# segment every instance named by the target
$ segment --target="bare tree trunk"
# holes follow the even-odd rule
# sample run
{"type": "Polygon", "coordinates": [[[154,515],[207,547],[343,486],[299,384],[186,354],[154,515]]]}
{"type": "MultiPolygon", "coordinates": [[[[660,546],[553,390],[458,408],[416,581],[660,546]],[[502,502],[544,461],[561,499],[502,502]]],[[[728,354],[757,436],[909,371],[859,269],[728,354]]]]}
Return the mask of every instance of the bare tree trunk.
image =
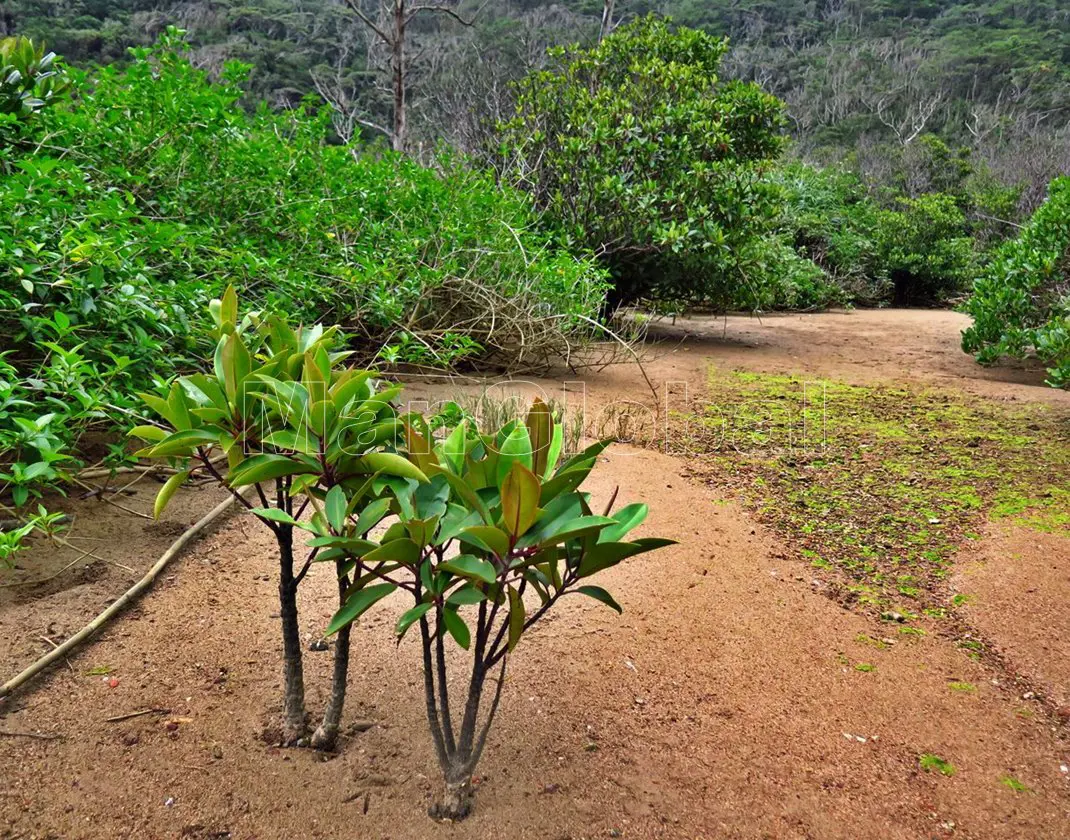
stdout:
{"type": "Polygon", "coordinates": [[[276,533],[280,554],[280,573],[279,588],[280,612],[283,640],[284,670],[284,722],[288,742],[295,742],[304,736],[306,728],[302,656],[296,595],[298,583],[294,576],[293,539],[292,526],[281,525],[276,533]]]}
{"type": "MultiPolygon", "coordinates": [[[[335,643],[331,694],[329,698],[323,721],[312,736],[311,747],[320,750],[333,750],[337,741],[347,689],[351,625],[347,624],[337,635],[335,643]]],[[[346,592],[349,586],[349,577],[343,573],[344,565],[341,561],[336,561],[336,569],[338,573],[339,605],[344,606],[346,592]]]]}
{"type": "Polygon", "coordinates": [[[604,0],[604,4],[602,17],[598,41],[600,44],[611,31],[614,25],[612,21],[615,3],[615,0],[604,0]]]}
{"type": "Polygon", "coordinates": [[[405,0],[394,0],[394,30],[391,48],[391,68],[393,79],[393,123],[392,144],[394,151],[405,152],[407,135],[405,45],[406,17],[405,0]]]}

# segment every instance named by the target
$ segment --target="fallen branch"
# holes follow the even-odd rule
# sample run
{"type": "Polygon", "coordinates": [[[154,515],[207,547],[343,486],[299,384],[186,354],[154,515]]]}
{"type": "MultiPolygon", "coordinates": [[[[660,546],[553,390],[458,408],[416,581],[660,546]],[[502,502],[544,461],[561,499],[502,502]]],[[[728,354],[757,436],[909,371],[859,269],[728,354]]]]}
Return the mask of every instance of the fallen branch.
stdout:
{"type": "Polygon", "coordinates": [[[5,737],[21,737],[42,740],[59,740],[64,738],[65,736],[61,734],[39,733],[5,730],[0,729],[0,736],[5,737]]]}
{"type": "Polygon", "coordinates": [[[108,723],[116,723],[152,714],[170,714],[171,709],[157,708],[150,708],[111,717],[104,720],[108,723]]]}
{"type": "Polygon", "coordinates": [[[236,496],[229,496],[179,537],[156,562],[142,578],[84,628],[35,662],[0,687],[0,699],[6,696],[84,642],[153,584],[156,578],[169,562],[180,553],[182,549],[234,504],[236,496]]]}

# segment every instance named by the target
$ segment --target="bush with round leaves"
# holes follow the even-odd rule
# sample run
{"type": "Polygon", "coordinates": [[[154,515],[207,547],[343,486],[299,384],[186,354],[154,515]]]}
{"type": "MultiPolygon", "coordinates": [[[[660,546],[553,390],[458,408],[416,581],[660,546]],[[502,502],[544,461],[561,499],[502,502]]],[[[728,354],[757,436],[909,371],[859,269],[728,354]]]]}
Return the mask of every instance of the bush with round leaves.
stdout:
{"type": "Polygon", "coordinates": [[[980,363],[991,364],[1006,356],[1039,358],[1048,366],[1049,384],[1062,388],[1070,388],[1070,177],[1060,177],[1051,182],[1047,201],[1035,213],[1017,237],[1002,244],[975,285],[964,309],[975,321],[963,334],[963,350],[975,354],[980,363]]]}

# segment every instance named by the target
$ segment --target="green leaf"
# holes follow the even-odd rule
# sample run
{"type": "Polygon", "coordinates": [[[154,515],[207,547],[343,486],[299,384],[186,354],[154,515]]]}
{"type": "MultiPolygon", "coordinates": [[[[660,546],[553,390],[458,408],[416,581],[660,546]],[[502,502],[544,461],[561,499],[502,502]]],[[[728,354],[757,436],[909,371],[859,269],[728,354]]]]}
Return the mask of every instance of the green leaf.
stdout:
{"type": "Polygon", "coordinates": [[[155,500],[153,514],[154,519],[158,520],[169,502],[176,492],[185,482],[188,478],[191,472],[190,470],[185,470],[172,475],[161,488],[155,500]]]}
{"type": "Polygon", "coordinates": [[[295,518],[285,511],[277,508],[254,508],[249,511],[263,519],[288,525],[299,526],[300,523],[295,518]]]}
{"type": "Polygon", "coordinates": [[[399,637],[399,641],[406,633],[409,628],[432,608],[434,604],[430,602],[426,602],[418,605],[408,610],[399,617],[395,627],[395,633],[399,637]]]}
{"type": "Polygon", "coordinates": [[[623,542],[599,543],[584,553],[579,565],[578,571],[579,577],[586,577],[617,564],[625,559],[654,549],[661,546],[666,541],[654,541],[661,544],[646,546],[638,542],[623,542]]]}
{"type": "Polygon", "coordinates": [[[564,438],[564,431],[562,423],[554,423],[550,445],[547,451],[545,468],[542,473],[537,473],[543,479],[549,479],[552,475],[555,469],[562,450],[564,438]]]}
{"type": "Polygon", "coordinates": [[[470,645],[470,632],[465,622],[459,616],[454,608],[447,607],[442,609],[441,613],[446,629],[461,648],[467,650],[470,645]]]}
{"type": "Polygon", "coordinates": [[[505,558],[509,551],[509,537],[500,529],[493,526],[480,526],[476,525],[463,529],[458,535],[461,540],[491,553],[500,558],[505,558]]]}
{"type": "Polygon", "coordinates": [[[145,425],[139,425],[134,427],[128,432],[128,436],[137,437],[148,442],[154,443],[162,441],[168,434],[166,430],[157,426],[145,425]]]}
{"type": "Polygon", "coordinates": [[[277,448],[297,452],[308,455],[319,455],[318,440],[308,433],[303,427],[299,433],[288,429],[275,432],[262,439],[264,444],[277,448]]]}
{"type": "Polygon", "coordinates": [[[324,513],[334,532],[342,532],[345,526],[347,502],[345,492],[340,485],[335,485],[328,492],[324,501],[324,513]]]}
{"type": "Polygon", "coordinates": [[[471,583],[466,583],[453,591],[447,598],[447,603],[457,605],[473,605],[484,601],[487,597],[486,593],[471,583]]]}
{"type": "Polygon", "coordinates": [[[407,537],[401,537],[384,543],[378,548],[365,555],[363,560],[367,563],[390,562],[396,562],[409,566],[414,565],[419,561],[421,553],[420,547],[407,537]]]}
{"type": "Polygon", "coordinates": [[[442,451],[443,457],[454,474],[458,475],[462,473],[466,452],[467,421],[462,421],[450,434],[442,444],[442,451]]]}
{"type": "Polygon", "coordinates": [[[479,515],[487,525],[493,525],[493,518],[488,508],[473,488],[461,477],[448,472],[444,474],[453,492],[473,510],[478,511],[479,515]]]}
{"type": "Polygon", "coordinates": [[[612,440],[603,440],[589,446],[581,452],[574,455],[561,464],[557,470],[555,476],[565,472],[588,461],[594,461],[612,442],[612,440]]]}
{"type": "Polygon", "coordinates": [[[595,515],[587,515],[578,517],[561,523],[559,528],[543,537],[537,544],[541,547],[563,543],[574,538],[598,531],[607,526],[616,524],[616,521],[607,517],[595,515]]]}
{"type": "Polygon", "coordinates": [[[332,618],[324,635],[332,635],[357,619],[373,605],[391,593],[395,588],[393,584],[385,583],[365,587],[352,594],[332,618]]]}
{"type": "Polygon", "coordinates": [[[644,521],[648,513],[647,505],[640,503],[634,503],[626,506],[611,516],[618,524],[606,528],[599,534],[599,542],[613,542],[621,540],[632,530],[644,521]]]}
{"type": "Polygon", "coordinates": [[[404,478],[413,479],[421,483],[426,483],[430,480],[417,466],[405,458],[395,453],[370,453],[357,459],[360,465],[369,472],[381,472],[385,474],[404,478]]]}
{"type": "Polygon", "coordinates": [[[507,587],[510,606],[509,616],[508,649],[511,653],[518,643],[523,633],[526,614],[522,598],[517,590],[511,586],[507,587]]]}
{"type": "Polygon", "coordinates": [[[362,535],[367,533],[373,529],[389,512],[390,506],[390,499],[386,498],[374,500],[363,509],[358,516],[356,524],[354,529],[355,533],[362,535]]]}
{"type": "Polygon", "coordinates": [[[468,554],[463,554],[439,565],[438,568],[469,579],[478,579],[490,584],[495,582],[497,575],[497,571],[493,564],[487,561],[468,554]]]}
{"type": "Polygon", "coordinates": [[[576,591],[587,596],[595,599],[615,610],[618,614],[622,614],[622,609],[610,593],[601,587],[591,585],[587,585],[578,588],[576,591]]]}
{"type": "Polygon", "coordinates": [[[527,427],[523,425],[517,425],[504,440],[499,448],[495,479],[496,486],[500,488],[512,467],[512,463],[519,462],[530,471],[532,464],[532,446],[527,427]]]}
{"type": "Polygon", "coordinates": [[[233,487],[239,487],[292,475],[313,474],[318,472],[317,464],[303,460],[298,456],[288,456],[268,454],[254,456],[244,461],[228,475],[228,483],[233,487]]]}
{"type": "Polygon", "coordinates": [[[176,432],[169,435],[149,450],[149,456],[155,458],[170,457],[178,455],[190,455],[199,446],[215,444],[219,441],[219,429],[195,429],[176,432]]]}
{"type": "Polygon", "coordinates": [[[512,468],[502,484],[501,497],[503,524],[515,539],[527,531],[536,520],[539,513],[539,503],[541,488],[540,482],[536,475],[518,462],[514,462],[512,468]]]}

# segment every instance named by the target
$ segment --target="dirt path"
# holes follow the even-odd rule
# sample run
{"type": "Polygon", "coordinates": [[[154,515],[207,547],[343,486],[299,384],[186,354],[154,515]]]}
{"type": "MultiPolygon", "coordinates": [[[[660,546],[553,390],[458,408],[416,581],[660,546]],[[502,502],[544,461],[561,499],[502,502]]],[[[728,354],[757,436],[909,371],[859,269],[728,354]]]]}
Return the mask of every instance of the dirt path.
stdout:
{"type": "MultiPolygon", "coordinates": [[[[174,566],[167,580],[64,667],[0,709],[0,729],[64,734],[63,741],[0,737],[0,837],[471,838],[717,837],[836,838],[880,837],[1051,838],[1070,836],[1070,773],[1065,727],[988,665],[972,660],[941,635],[886,638],[889,629],[824,597],[809,565],[737,505],[681,477],[682,462],[659,452],[618,445],[590,490],[604,499],[619,482],[628,498],[650,503],[646,533],[677,536],[681,545],[617,567],[600,580],[624,606],[623,618],[582,598],[570,602],[521,643],[484,760],[475,816],[459,826],[434,825],[423,813],[436,772],[422,717],[415,650],[410,640],[394,650],[387,601],[357,629],[346,723],[358,725],[337,758],[269,747],[258,736],[280,691],[271,545],[252,523],[236,518],[174,566]],[[919,770],[919,756],[937,754],[957,768],[953,776],[919,770]],[[147,707],[171,710],[110,725],[104,718],[147,707]],[[117,686],[85,673],[109,665],[117,686]],[[1008,777],[1030,791],[1010,790],[1008,777]]],[[[649,366],[655,381],[685,383],[693,396],[705,385],[708,366],[835,377],[848,381],[907,379],[956,386],[981,398],[1044,402],[1058,412],[1070,408],[1070,395],[1042,388],[1037,371],[982,371],[956,349],[959,316],[947,313],[869,312],[837,315],[682,322],[668,329],[663,356],[649,366]]],[[[1068,542],[1055,534],[1031,541],[1011,530],[994,531],[960,567],[975,581],[977,619],[1054,692],[1070,686],[1067,651],[1068,542]],[[999,566],[1005,538],[1015,539],[1020,563],[999,566]]],[[[38,654],[46,614],[72,630],[107,575],[25,602],[0,601],[0,661],[9,672],[38,654]]],[[[96,510],[97,528],[132,557],[154,558],[151,528],[96,510]]],[[[643,393],[633,370],[612,368],[586,382],[592,409],[643,393]]],[[[309,639],[331,614],[332,582],[319,569],[304,591],[303,620],[309,639]]],[[[310,707],[321,708],[330,655],[307,653],[310,707]]],[[[207,494],[195,494],[174,516],[182,522],[207,494]]],[[[413,393],[437,397],[443,389],[414,387],[413,393]]]]}

